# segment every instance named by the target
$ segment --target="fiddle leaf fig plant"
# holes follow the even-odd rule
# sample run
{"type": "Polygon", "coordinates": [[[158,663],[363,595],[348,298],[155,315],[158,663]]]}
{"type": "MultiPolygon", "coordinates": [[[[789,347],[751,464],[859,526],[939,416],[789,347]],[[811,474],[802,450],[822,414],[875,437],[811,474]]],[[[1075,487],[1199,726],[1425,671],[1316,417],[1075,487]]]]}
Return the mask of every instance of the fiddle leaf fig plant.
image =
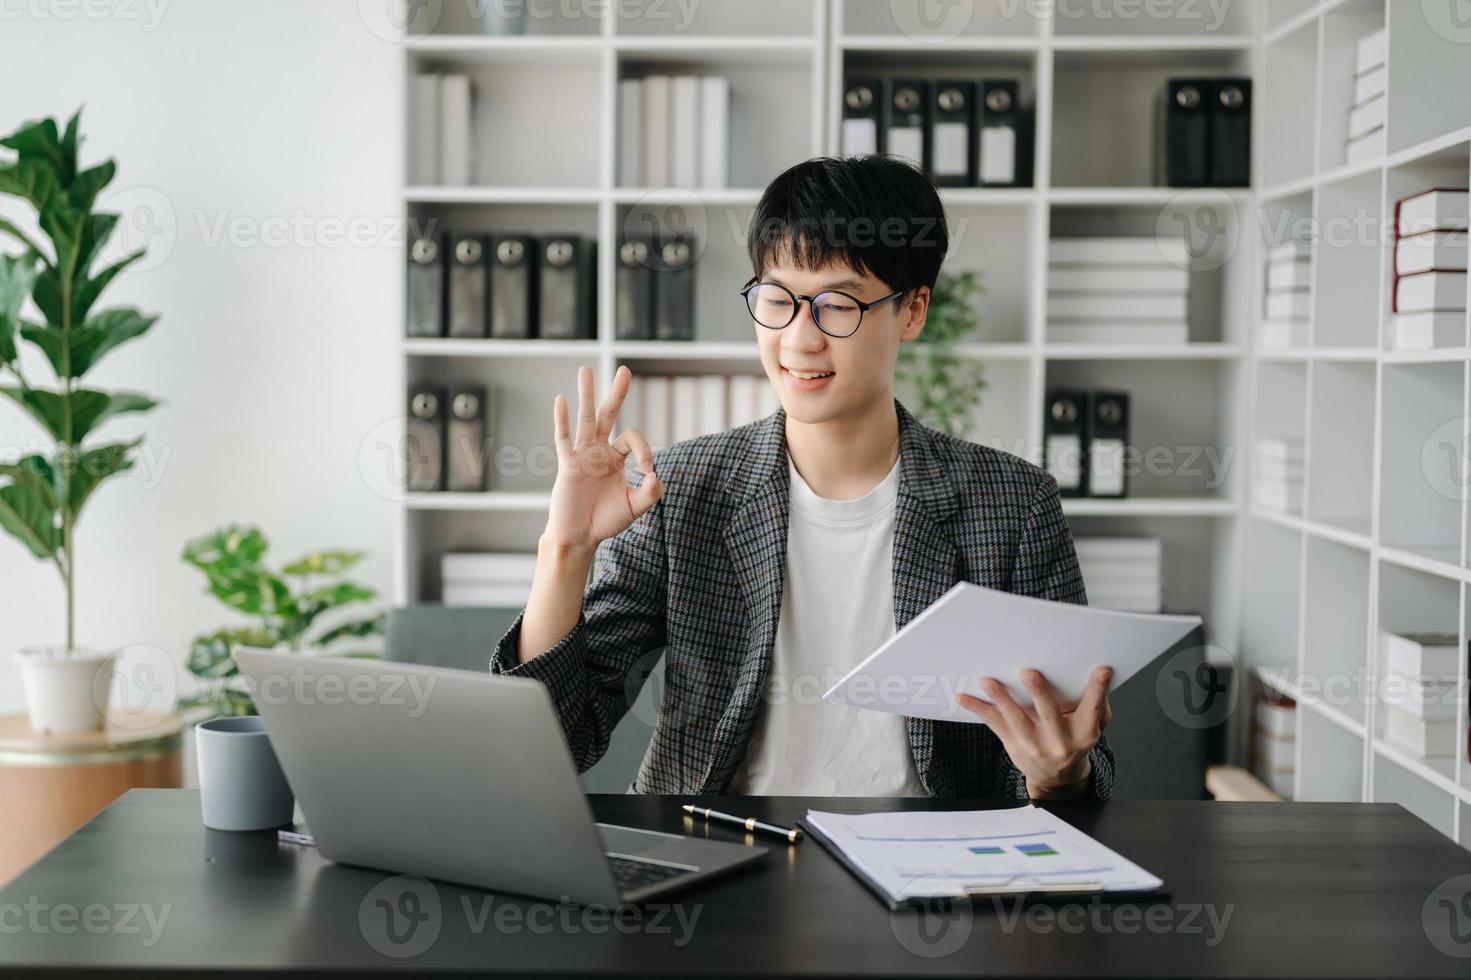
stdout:
{"type": "Polygon", "coordinates": [[[901,345],[895,376],[916,386],[918,401],[918,417],[927,424],[960,438],[967,435],[971,413],[980,403],[986,383],[983,365],[977,360],[957,354],[955,345],[978,331],[981,320],[976,301],[983,291],[979,276],[971,270],[957,273],[940,273],[933,291],[924,329],[914,342],[901,345]]]}
{"type": "Polygon", "coordinates": [[[186,667],[200,682],[200,693],[180,701],[181,709],[207,708],[216,715],[248,715],[257,713],[248,692],[244,688],[233,655],[238,646],[281,648],[296,652],[308,649],[340,656],[377,656],[376,652],[358,649],[349,652],[339,649],[349,641],[360,641],[383,633],[385,618],[381,612],[367,613],[317,630],[319,618],[341,608],[373,602],[375,590],[341,578],[365,557],[364,553],[336,550],[310,553],[274,571],[264,562],[269,543],[258,527],[230,526],[187,542],[181,558],[204,574],[208,593],[251,621],[245,624],[224,627],[193,638],[186,667]]]}
{"type": "Polygon", "coordinates": [[[7,240],[20,249],[0,254],[0,393],[33,419],[52,446],[47,450],[0,458],[0,526],[39,559],[53,565],[64,584],[66,650],[75,648],[75,530],[86,503],[105,480],[131,469],[140,439],[102,444],[91,437],[108,421],[122,415],[150,411],[157,403],[149,396],[132,392],[109,392],[85,385],[82,379],[112,350],[147,333],[159,318],[129,307],[94,310],[103,291],[120,273],[146,253],[142,248],[104,266],[100,258],[118,223],[118,214],[94,210],[98,195],[113,179],[117,165],[110,159],[83,170],[78,162],[80,110],[61,129],[51,117],[28,123],[0,141],[11,160],[0,159],[0,195],[21,199],[34,212],[41,234],[33,236],[11,221],[0,219],[0,244],[7,240]],[[38,377],[22,364],[21,341],[33,346],[49,369],[49,378],[38,377]],[[27,298],[41,317],[27,316],[27,298]]]}

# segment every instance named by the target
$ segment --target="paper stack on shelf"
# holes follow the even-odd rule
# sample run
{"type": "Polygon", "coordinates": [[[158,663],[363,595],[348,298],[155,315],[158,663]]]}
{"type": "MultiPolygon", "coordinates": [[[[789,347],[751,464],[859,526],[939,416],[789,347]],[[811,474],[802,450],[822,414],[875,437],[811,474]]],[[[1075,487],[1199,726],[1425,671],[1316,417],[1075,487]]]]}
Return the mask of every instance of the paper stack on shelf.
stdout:
{"type": "Polygon", "coordinates": [[[719,188],[729,186],[729,129],[730,79],[718,76],[652,75],[641,78],[626,78],[619,81],[618,169],[620,186],[719,188]]]}
{"type": "Polygon", "coordinates": [[[1162,609],[1162,542],[1159,538],[1126,537],[1078,537],[1074,543],[1090,606],[1120,611],[1159,613],[1162,609]]]}
{"type": "Polygon", "coordinates": [[[1056,343],[1183,345],[1188,341],[1189,260],[1185,240],[1153,236],[1057,238],[1050,242],[1047,317],[1047,340],[1056,343]]]}
{"type": "Polygon", "coordinates": [[[473,99],[471,82],[468,76],[457,74],[423,73],[414,79],[410,169],[412,182],[425,185],[465,186],[473,184],[473,99]]]}
{"type": "Polygon", "coordinates": [[[1260,507],[1277,512],[1298,514],[1302,509],[1304,448],[1300,440],[1280,438],[1263,438],[1257,441],[1254,480],[1255,497],[1260,507]]]}
{"type": "Polygon", "coordinates": [[[1295,772],[1295,736],[1296,704],[1292,699],[1269,688],[1263,688],[1262,693],[1253,700],[1251,764],[1254,773],[1278,795],[1290,799],[1293,795],[1293,787],[1295,772]]]}
{"type": "Polygon", "coordinates": [[[1390,349],[1409,350],[1466,346],[1468,190],[1435,188],[1402,199],[1396,203],[1395,218],[1396,243],[1392,313],[1388,341],[1390,349]]]}
{"type": "Polygon", "coordinates": [[[1265,349],[1279,350],[1307,346],[1311,303],[1311,247],[1306,243],[1290,241],[1268,249],[1265,273],[1264,308],[1260,334],[1260,344],[1265,349]]]}
{"type": "Polygon", "coordinates": [[[1381,654],[1384,665],[1379,693],[1384,741],[1416,758],[1452,758],[1466,749],[1466,734],[1460,727],[1458,719],[1459,706],[1466,696],[1467,681],[1461,672],[1458,635],[1451,633],[1385,633],[1381,633],[1381,654]]]}
{"type": "Polygon", "coordinates": [[[442,602],[445,606],[464,606],[520,608],[528,601],[536,558],[536,554],[451,552],[441,556],[442,602]]]}
{"type": "Polygon", "coordinates": [[[1379,158],[1385,151],[1385,130],[1387,99],[1387,34],[1383,27],[1364,36],[1358,41],[1354,87],[1354,102],[1349,111],[1346,150],[1346,164],[1351,165],[1379,158]]]}
{"type": "Polygon", "coordinates": [[[638,427],[652,447],[657,449],[678,442],[744,425],[770,415],[781,407],[776,391],[764,377],[753,375],[723,375],[717,374],[669,376],[639,374],[635,378],[618,423],[619,431],[630,426],[638,427]]]}

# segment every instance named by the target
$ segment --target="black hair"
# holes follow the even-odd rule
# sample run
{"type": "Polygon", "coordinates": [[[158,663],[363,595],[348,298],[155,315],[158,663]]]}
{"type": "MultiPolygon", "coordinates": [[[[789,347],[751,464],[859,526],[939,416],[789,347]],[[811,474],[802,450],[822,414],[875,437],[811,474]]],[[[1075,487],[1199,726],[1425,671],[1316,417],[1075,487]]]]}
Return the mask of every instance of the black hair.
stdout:
{"type": "Polygon", "coordinates": [[[789,263],[807,271],[839,262],[884,281],[892,290],[910,291],[922,286],[933,288],[949,245],[944,210],[933,184],[912,164],[886,156],[863,155],[843,158],[817,157],[788,168],[767,185],[756,207],[747,235],[747,248],[755,274],[760,278],[771,264],[789,263]]]}

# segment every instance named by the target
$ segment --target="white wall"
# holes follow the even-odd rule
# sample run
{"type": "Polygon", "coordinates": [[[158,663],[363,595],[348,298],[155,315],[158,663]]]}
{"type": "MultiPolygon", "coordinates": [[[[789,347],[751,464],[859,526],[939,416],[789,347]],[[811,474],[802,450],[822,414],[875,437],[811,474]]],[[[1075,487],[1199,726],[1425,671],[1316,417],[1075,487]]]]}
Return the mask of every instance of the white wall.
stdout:
{"type": "MultiPolygon", "coordinates": [[[[230,521],[259,523],[280,560],[323,545],[370,550],[359,578],[387,593],[391,583],[393,506],[359,476],[358,448],[369,431],[400,408],[395,342],[400,325],[398,194],[401,166],[401,50],[367,27],[354,0],[157,0],[77,4],[72,0],[0,0],[0,130],[41,115],[64,117],[84,102],[85,162],[115,156],[125,203],[155,208],[154,267],[119,279],[101,305],[128,303],[163,315],[153,334],[113,354],[90,379],[99,386],[137,389],[164,399],[165,406],[137,422],[114,422],[103,436],[145,432],[153,464],[102,489],[82,519],[77,560],[79,641],[108,649],[147,643],[181,661],[191,635],[231,619],[202,589],[202,578],[178,560],[185,539],[230,521]],[[357,222],[374,244],[354,247],[331,239],[328,222],[357,222]],[[240,235],[214,238],[220,218],[239,223],[240,235]],[[289,241],[264,244],[274,228],[289,241]]],[[[23,705],[12,650],[63,638],[62,597],[56,574],[7,537],[0,537],[0,712],[23,705]]],[[[37,432],[9,402],[0,405],[0,453],[29,445],[37,432]]]]}

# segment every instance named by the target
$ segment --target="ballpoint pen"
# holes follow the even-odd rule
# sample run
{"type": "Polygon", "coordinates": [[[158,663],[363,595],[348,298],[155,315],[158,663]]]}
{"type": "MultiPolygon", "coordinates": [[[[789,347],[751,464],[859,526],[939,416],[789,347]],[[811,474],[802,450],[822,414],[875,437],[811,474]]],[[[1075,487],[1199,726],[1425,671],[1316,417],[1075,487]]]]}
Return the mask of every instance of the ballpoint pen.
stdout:
{"type": "Polygon", "coordinates": [[[702,816],[707,821],[715,821],[741,827],[750,832],[760,831],[782,837],[792,844],[799,843],[803,837],[803,831],[799,828],[787,828],[763,822],[754,818],[743,818],[707,808],[686,804],[681,807],[688,814],[702,816]]]}

